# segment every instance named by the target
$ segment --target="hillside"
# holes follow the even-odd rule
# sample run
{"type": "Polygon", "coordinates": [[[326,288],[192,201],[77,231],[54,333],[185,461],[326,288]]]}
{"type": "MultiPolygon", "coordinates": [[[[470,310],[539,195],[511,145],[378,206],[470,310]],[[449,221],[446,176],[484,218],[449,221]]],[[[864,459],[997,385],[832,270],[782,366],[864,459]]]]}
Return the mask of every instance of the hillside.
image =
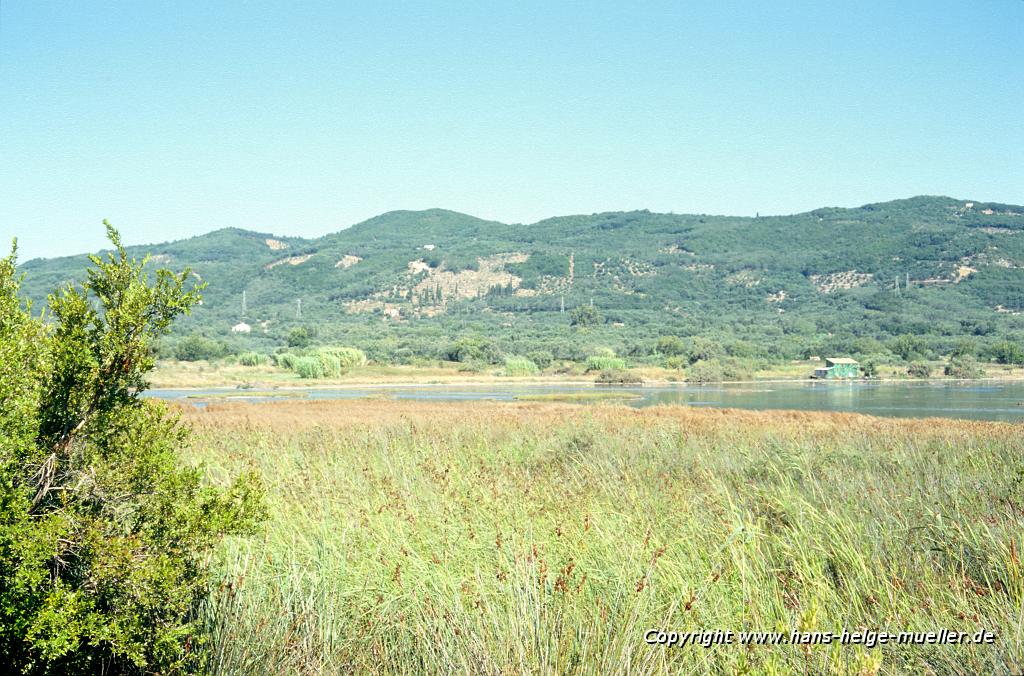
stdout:
{"type": "MultiPolygon", "coordinates": [[[[155,263],[175,269],[188,267],[208,285],[203,304],[178,330],[229,340],[242,347],[273,348],[297,325],[316,331],[321,340],[341,341],[400,358],[435,354],[454,338],[469,333],[491,336],[512,352],[578,350],[586,344],[608,345],[620,353],[643,353],[659,335],[707,335],[759,356],[791,357],[822,351],[866,353],[902,334],[920,336],[939,353],[964,336],[981,342],[1003,336],[1018,339],[1024,326],[1024,207],[935,197],[917,197],[850,209],[824,208],[801,214],[758,218],[625,212],[557,217],[526,225],[497,223],[441,209],[390,212],[318,239],[303,239],[227,228],[185,240],[132,248],[135,255],[152,254],[155,263]],[[592,303],[602,320],[583,335],[569,329],[571,310],[592,303]],[[253,327],[249,335],[233,335],[229,328],[243,319],[253,327]]],[[[25,261],[25,292],[38,302],[58,284],[83,278],[84,256],[25,261]]]]}

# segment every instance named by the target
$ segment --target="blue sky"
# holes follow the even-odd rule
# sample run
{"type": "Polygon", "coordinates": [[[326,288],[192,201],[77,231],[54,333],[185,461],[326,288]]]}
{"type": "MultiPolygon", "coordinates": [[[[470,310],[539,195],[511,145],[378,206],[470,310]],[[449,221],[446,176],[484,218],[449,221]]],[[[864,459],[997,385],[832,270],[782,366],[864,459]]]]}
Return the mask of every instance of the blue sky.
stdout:
{"type": "Polygon", "coordinates": [[[530,222],[552,215],[643,208],[659,211],[743,214],[790,213],[828,205],[849,206],[924,193],[1024,204],[1024,4],[1021,0],[833,2],[445,2],[63,2],[0,0],[0,239],[20,238],[21,259],[81,252],[103,244],[101,219],[110,218],[132,244],[175,239],[229,226],[308,237],[334,231],[387,210],[442,207],[509,222],[530,222]]]}

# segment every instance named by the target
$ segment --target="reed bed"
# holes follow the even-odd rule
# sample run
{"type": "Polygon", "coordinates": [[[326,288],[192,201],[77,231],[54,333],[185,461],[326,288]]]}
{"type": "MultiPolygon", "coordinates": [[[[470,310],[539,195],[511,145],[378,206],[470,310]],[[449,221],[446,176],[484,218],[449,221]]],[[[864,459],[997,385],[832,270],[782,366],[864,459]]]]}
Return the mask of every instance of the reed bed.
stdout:
{"type": "Polygon", "coordinates": [[[259,470],[267,482],[270,516],[261,535],[229,542],[217,555],[221,579],[202,610],[208,668],[213,674],[428,673],[1019,673],[1024,667],[1024,585],[1019,558],[1024,541],[1024,426],[996,423],[888,420],[860,415],[737,411],[481,402],[464,404],[358,400],[260,403],[214,402],[204,409],[182,408],[183,419],[196,430],[190,452],[216,482],[246,466],[259,470]],[[643,638],[649,629],[684,631],[720,629],[738,631],[940,630],[996,632],[993,645],[650,646],[643,638]]]}

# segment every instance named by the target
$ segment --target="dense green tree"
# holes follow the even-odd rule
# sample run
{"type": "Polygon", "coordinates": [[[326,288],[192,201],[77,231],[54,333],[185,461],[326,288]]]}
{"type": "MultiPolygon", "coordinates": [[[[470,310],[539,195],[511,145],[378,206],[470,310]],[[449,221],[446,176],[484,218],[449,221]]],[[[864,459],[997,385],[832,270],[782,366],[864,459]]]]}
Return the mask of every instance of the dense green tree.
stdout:
{"type": "Polygon", "coordinates": [[[978,342],[970,338],[964,338],[957,341],[950,353],[950,356],[955,358],[970,357],[976,356],[978,352],[978,342]]]}
{"type": "Polygon", "coordinates": [[[191,335],[178,342],[174,350],[174,357],[181,361],[188,361],[213,360],[224,356],[230,351],[224,343],[199,335],[191,335]]]}
{"type": "Polygon", "coordinates": [[[308,347],[312,341],[312,336],[310,331],[304,327],[295,327],[289,333],[287,339],[287,345],[290,347],[302,349],[308,347]]]}
{"type": "Polygon", "coordinates": [[[498,364],[504,362],[504,355],[492,339],[475,336],[464,336],[448,347],[444,354],[445,358],[451,361],[466,363],[471,362],[481,362],[489,364],[498,364]]]}
{"type": "Polygon", "coordinates": [[[894,340],[890,346],[891,351],[905,361],[913,361],[927,358],[929,352],[927,342],[922,337],[913,335],[900,335],[894,340]]]}
{"type": "Polygon", "coordinates": [[[693,364],[699,361],[710,361],[719,359],[724,353],[722,346],[712,339],[702,336],[696,336],[690,339],[687,349],[687,354],[689,362],[693,364]]]}
{"type": "Polygon", "coordinates": [[[20,300],[13,254],[0,262],[0,650],[6,671],[35,674],[172,672],[187,667],[188,647],[200,640],[190,618],[207,589],[209,553],[225,534],[251,530],[261,513],[260,487],[253,476],[241,476],[223,489],[203,485],[201,470],[182,463],[180,450],[188,441],[186,431],[162,405],[139,398],[154,363],[151,346],[173,321],[199,301],[199,289],[185,290],[188,272],[176,275],[161,269],[152,280],[144,271],[144,264],[128,258],[115,230],[107,225],[114,252],[103,259],[93,256],[86,283],[51,294],[49,322],[32,316],[28,305],[20,300]]]}
{"type": "Polygon", "coordinates": [[[1016,365],[1024,364],[1024,350],[1019,343],[1007,340],[999,342],[992,346],[991,351],[992,357],[996,362],[1001,364],[1016,365]]]}
{"type": "Polygon", "coordinates": [[[570,325],[578,327],[588,327],[600,324],[604,321],[599,311],[592,305],[582,305],[574,309],[570,314],[570,325]]]}
{"type": "Polygon", "coordinates": [[[658,339],[655,349],[657,353],[666,356],[675,356],[683,354],[686,350],[686,345],[682,339],[676,336],[663,336],[658,339]]]}

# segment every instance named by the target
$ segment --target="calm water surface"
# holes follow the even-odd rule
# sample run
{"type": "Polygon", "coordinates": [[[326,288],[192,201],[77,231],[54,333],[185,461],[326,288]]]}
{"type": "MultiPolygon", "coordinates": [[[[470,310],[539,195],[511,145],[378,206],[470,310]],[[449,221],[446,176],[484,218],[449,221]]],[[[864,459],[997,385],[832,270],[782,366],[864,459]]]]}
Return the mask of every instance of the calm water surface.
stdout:
{"type": "Polygon", "coordinates": [[[232,400],[274,401],[283,396],[300,396],[307,399],[347,399],[371,396],[398,399],[441,401],[491,400],[510,401],[534,395],[615,391],[639,397],[622,403],[639,407],[668,404],[755,409],[787,409],[856,412],[874,415],[904,417],[940,417],[1024,422],[1024,382],[1005,382],[976,381],[972,382],[870,383],[862,382],[840,383],[749,383],[711,386],[603,387],[555,385],[427,385],[278,390],[271,396],[258,392],[247,394],[244,390],[226,389],[194,390],[151,390],[149,396],[167,399],[187,399],[199,405],[228,397],[232,400]]]}

